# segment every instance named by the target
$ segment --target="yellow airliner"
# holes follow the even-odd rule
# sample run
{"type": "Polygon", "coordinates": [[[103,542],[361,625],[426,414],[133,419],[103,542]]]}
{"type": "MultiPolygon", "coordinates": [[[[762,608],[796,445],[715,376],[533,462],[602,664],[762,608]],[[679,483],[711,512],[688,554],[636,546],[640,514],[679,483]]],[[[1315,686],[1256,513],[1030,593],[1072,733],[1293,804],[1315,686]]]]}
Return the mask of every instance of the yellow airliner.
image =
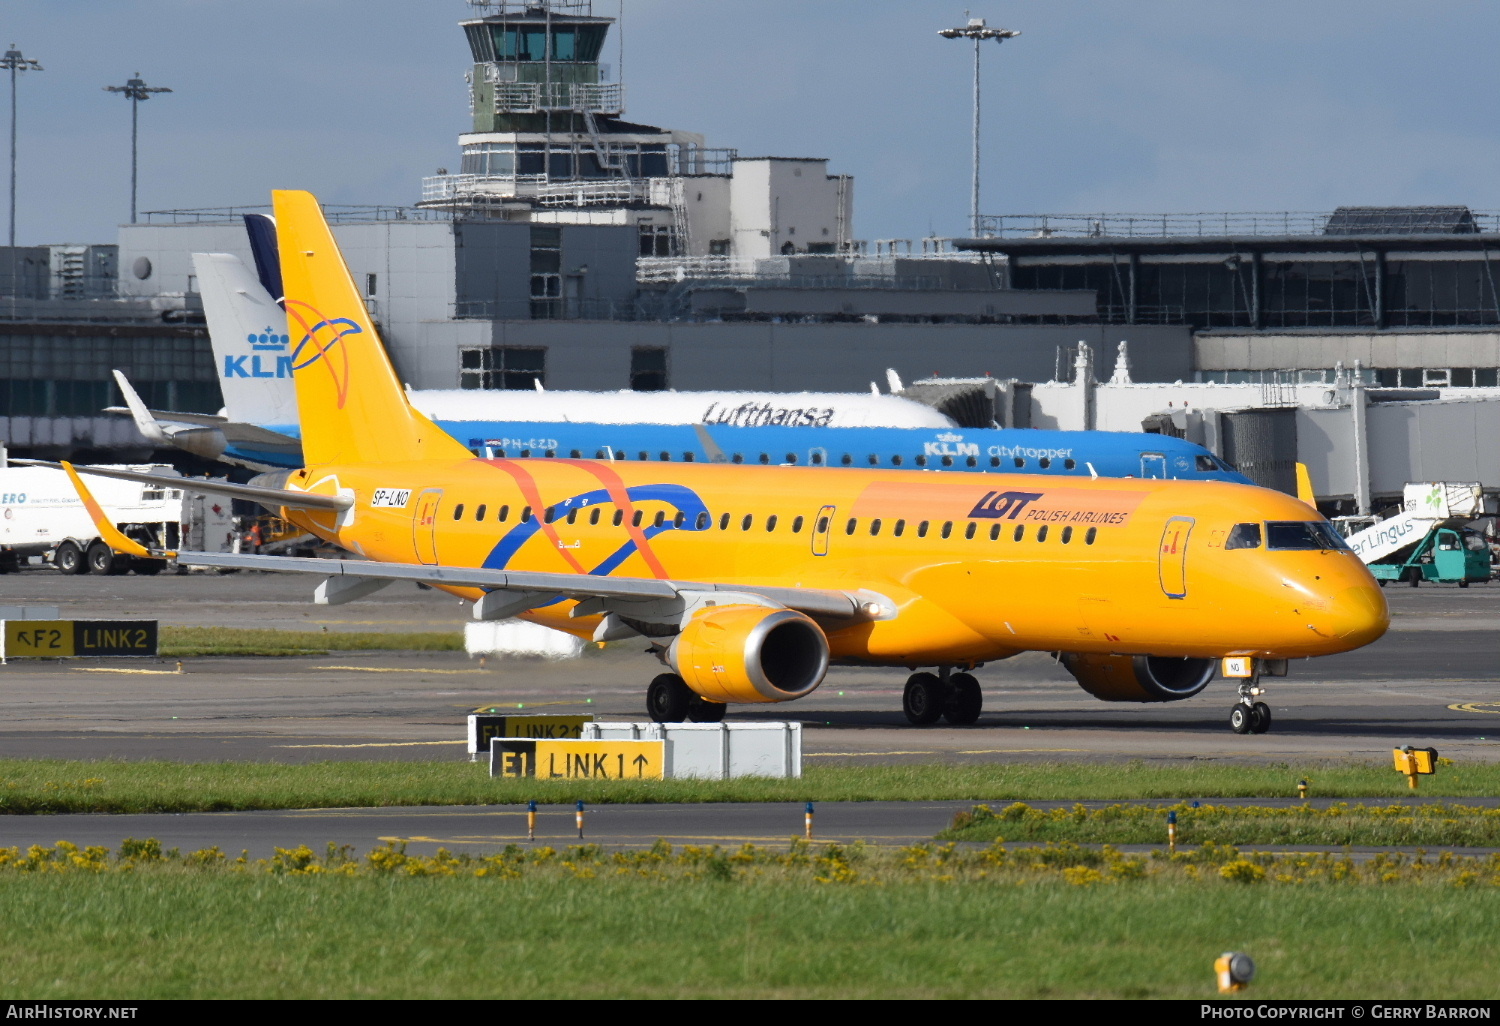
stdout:
{"type": "MultiPolygon", "coordinates": [[[[801,699],[820,685],[830,664],[938,669],[909,676],[903,706],[912,723],[974,723],[983,703],[972,668],[1025,651],[1054,652],[1087,692],[1106,701],[1169,702],[1198,695],[1221,668],[1239,686],[1230,726],[1241,733],[1268,729],[1271,710],[1259,700],[1261,677],[1284,674],[1287,659],[1348,651],[1377,640],[1389,626],[1386,604],[1373,578],[1323,518],[1293,496],[1239,484],[1127,479],[1048,481],[1022,475],[948,475],[907,471],[476,458],[409,405],[313,195],[278,191],[275,198],[287,308],[297,345],[293,360],[307,467],[224,489],[255,500],[362,559],[340,561],[182,552],[179,563],[319,574],[316,602],[337,603],[361,597],[396,579],[421,581],[471,600],[476,619],[520,617],[596,641],[642,636],[668,669],[648,686],[647,707],[656,721],[720,720],[727,705],[801,699]]],[[[140,547],[99,524],[117,550],[140,547]]]]}

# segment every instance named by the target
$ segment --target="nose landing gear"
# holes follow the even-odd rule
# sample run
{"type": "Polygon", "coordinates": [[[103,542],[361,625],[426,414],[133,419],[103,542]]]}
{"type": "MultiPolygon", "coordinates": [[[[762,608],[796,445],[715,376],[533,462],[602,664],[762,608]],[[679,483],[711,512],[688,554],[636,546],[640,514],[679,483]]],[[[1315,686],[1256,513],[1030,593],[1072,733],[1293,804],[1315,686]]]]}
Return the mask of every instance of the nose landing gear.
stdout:
{"type": "Polygon", "coordinates": [[[1238,701],[1231,709],[1229,721],[1231,729],[1237,734],[1262,734],[1270,729],[1272,717],[1270,708],[1266,703],[1255,700],[1257,696],[1264,694],[1264,690],[1252,682],[1245,682],[1238,685],[1238,701]]]}

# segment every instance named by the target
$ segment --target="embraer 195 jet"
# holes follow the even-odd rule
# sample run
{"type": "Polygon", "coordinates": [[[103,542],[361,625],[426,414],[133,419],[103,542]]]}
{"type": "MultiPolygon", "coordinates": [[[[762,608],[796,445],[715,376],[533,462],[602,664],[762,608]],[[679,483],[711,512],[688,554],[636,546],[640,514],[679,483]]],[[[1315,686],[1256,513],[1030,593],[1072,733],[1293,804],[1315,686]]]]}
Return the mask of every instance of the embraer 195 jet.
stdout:
{"type": "MultiPolygon", "coordinates": [[[[1173,702],[1200,694],[1220,669],[1239,686],[1230,726],[1238,732],[1263,732],[1271,722],[1259,685],[1294,658],[1345,652],[1375,641],[1388,627],[1387,607],[1371,575],[1325,520],[1297,498],[1245,484],[1147,479],[1041,480],[1035,475],[936,475],[904,470],[477,458],[409,404],[314,197],[302,191],[274,193],[306,465],[219,490],[256,501],[362,559],[344,561],[180,552],[183,564],[319,574],[315,601],[331,604],[356,599],[398,579],[422,582],[470,600],[476,619],[520,617],[594,641],[641,637],[666,667],[647,689],[647,709],[657,721],[718,721],[729,704],[790,702],[816,690],[831,664],[907,667],[904,712],[913,723],[974,723],[983,703],[974,668],[1026,651],[1054,652],[1087,692],[1106,701],[1173,702]]],[[[107,541],[121,551],[158,557],[120,534],[97,516],[107,541]]],[[[108,472],[134,481],[151,475],[108,472]]]]}

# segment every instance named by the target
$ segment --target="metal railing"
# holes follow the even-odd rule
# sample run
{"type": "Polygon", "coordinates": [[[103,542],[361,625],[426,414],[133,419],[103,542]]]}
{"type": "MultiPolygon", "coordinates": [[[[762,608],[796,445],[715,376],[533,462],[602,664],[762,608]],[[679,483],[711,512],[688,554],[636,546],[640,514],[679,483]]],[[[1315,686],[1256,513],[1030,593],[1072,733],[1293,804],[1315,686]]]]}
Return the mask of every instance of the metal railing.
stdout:
{"type": "MultiPolygon", "coordinates": [[[[980,221],[981,236],[1001,238],[1194,237],[1225,236],[1306,236],[1376,234],[1423,234],[1435,231],[1433,227],[1415,225],[1412,216],[1393,207],[1387,221],[1377,216],[1360,220],[1357,225],[1330,225],[1334,212],[1283,211],[1279,212],[1121,213],[981,215],[980,221]]],[[[1500,233],[1500,211],[1470,211],[1462,232],[1500,233]]]]}
{"type": "MultiPolygon", "coordinates": [[[[724,281],[743,280],[762,285],[775,281],[795,281],[805,283],[815,279],[811,276],[793,275],[789,277],[782,271],[767,269],[765,263],[785,261],[787,257],[758,258],[721,255],[640,258],[636,262],[636,281],[641,284],[667,284],[691,280],[724,281]]],[[[880,288],[943,287],[937,277],[897,278],[872,272],[893,259],[968,262],[978,259],[980,255],[973,253],[917,252],[894,254],[887,252],[870,253],[857,251],[831,254],[794,254],[793,260],[812,258],[842,261],[848,276],[838,274],[816,276],[816,280],[830,283],[815,287],[880,288]],[[931,286],[916,284],[891,284],[895,282],[933,282],[931,286]]]]}
{"type": "MultiPolygon", "coordinates": [[[[322,208],[325,216],[330,223],[360,223],[398,221],[437,221],[452,220],[452,212],[399,205],[349,205],[325,204],[322,208]]],[[[141,223],[162,225],[191,224],[236,224],[243,215],[252,213],[267,214],[272,212],[271,205],[258,205],[154,211],[147,211],[140,215],[141,223]]]]}
{"type": "Polygon", "coordinates": [[[494,81],[494,113],[501,114],[539,113],[548,111],[581,113],[586,111],[601,114],[618,114],[624,109],[622,84],[616,83],[599,83],[548,82],[538,83],[494,81]]]}

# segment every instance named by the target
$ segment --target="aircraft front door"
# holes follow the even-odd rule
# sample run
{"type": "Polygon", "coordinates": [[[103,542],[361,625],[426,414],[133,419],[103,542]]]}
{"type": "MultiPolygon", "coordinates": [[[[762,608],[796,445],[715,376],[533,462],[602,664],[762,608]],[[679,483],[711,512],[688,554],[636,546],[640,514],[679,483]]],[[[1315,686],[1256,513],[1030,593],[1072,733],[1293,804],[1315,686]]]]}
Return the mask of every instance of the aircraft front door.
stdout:
{"type": "Polygon", "coordinates": [[[1163,453],[1141,453],[1141,477],[1149,479],[1163,479],[1167,477],[1166,468],[1166,459],[1163,453]]]}
{"type": "Polygon", "coordinates": [[[811,541],[812,553],[817,556],[826,556],[828,552],[829,535],[836,507],[830,505],[821,507],[814,521],[811,541]]]}
{"type": "Polygon", "coordinates": [[[442,490],[426,490],[419,495],[413,524],[413,538],[416,555],[419,562],[426,565],[437,565],[436,525],[438,509],[443,495],[442,490]]]}
{"type": "Polygon", "coordinates": [[[1162,536],[1159,554],[1159,576],[1162,589],[1169,599],[1182,599],[1186,597],[1186,565],[1188,542],[1195,520],[1188,517],[1172,517],[1167,522],[1162,536]]]}

